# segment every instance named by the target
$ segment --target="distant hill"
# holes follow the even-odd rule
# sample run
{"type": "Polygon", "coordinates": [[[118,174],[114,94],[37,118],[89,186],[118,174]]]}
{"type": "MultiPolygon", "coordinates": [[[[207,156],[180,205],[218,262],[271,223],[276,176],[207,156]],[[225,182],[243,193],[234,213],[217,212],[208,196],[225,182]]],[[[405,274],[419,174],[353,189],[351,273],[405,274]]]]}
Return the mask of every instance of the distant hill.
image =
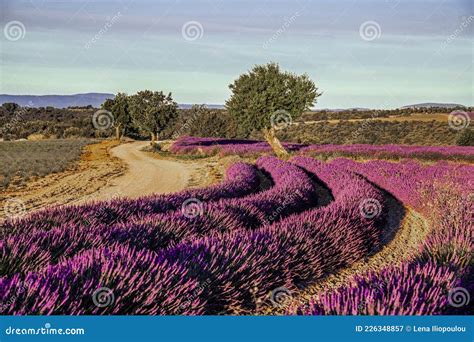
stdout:
{"type": "Polygon", "coordinates": [[[372,110],[369,108],[354,107],[352,108],[332,108],[316,109],[312,110],[316,112],[322,111],[330,112],[334,112],[353,111],[365,111],[372,110]]]}
{"type": "Polygon", "coordinates": [[[464,107],[464,106],[460,104],[448,103],[422,103],[418,104],[408,105],[399,108],[406,109],[426,108],[436,107],[443,108],[447,108],[464,107]]]}
{"type": "MultiPolygon", "coordinates": [[[[16,95],[0,94],[0,105],[4,103],[11,102],[19,104],[20,106],[39,107],[45,107],[49,106],[57,108],[65,108],[73,106],[86,106],[91,105],[97,109],[106,99],[114,98],[114,94],[104,93],[86,93],[84,94],[62,95],[16,95]]],[[[207,104],[207,108],[218,109],[223,109],[225,105],[213,104],[207,104]]],[[[184,109],[190,109],[193,104],[179,104],[179,108],[184,109]]]]}
{"type": "MultiPolygon", "coordinates": [[[[90,105],[97,108],[107,99],[114,98],[114,94],[106,93],[83,93],[85,94],[62,95],[16,95],[0,94],[0,105],[7,102],[13,102],[19,104],[20,106],[39,107],[45,107],[49,106],[57,108],[65,108],[73,106],[86,106],[90,105]]],[[[399,107],[402,109],[411,109],[437,107],[445,108],[464,107],[463,105],[451,103],[420,103],[399,107]]],[[[357,107],[353,108],[345,108],[347,109],[337,108],[313,109],[314,112],[325,111],[330,112],[353,111],[368,111],[372,109],[366,108],[357,107]]],[[[215,109],[224,109],[226,106],[219,104],[206,104],[208,108],[215,109]]],[[[193,104],[179,104],[179,108],[184,109],[190,109],[193,104]]]]}
{"type": "MultiPolygon", "coordinates": [[[[207,108],[214,109],[224,109],[225,107],[224,105],[216,104],[206,104],[207,108]]],[[[180,109],[189,109],[194,105],[192,104],[180,104],[178,105],[180,109]]]]}
{"type": "Polygon", "coordinates": [[[86,106],[91,105],[94,107],[99,107],[107,99],[114,98],[114,94],[102,93],[87,93],[83,94],[63,95],[14,95],[0,94],[0,105],[7,102],[14,102],[21,106],[38,107],[45,107],[49,106],[59,108],[64,108],[72,106],[86,106]]]}

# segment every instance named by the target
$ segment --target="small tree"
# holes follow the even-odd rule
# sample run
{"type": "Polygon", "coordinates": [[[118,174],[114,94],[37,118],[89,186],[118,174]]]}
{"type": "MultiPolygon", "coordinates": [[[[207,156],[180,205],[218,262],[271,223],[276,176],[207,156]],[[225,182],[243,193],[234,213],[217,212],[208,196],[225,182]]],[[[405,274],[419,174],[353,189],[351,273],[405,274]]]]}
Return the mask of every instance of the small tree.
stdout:
{"type": "Polygon", "coordinates": [[[218,109],[210,109],[203,105],[193,105],[189,112],[188,118],[184,127],[187,127],[187,133],[192,136],[211,137],[224,137],[226,138],[235,136],[236,126],[234,117],[224,110],[218,109]]]}
{"type": "Polygon", "coordinates": [[[168,124],[171,121],[177,117],[177,103],[173,101],[171,93],[165,95],[162,91],[158,92],[154,92],[149,90],[143,90],[130,97],[129,108],[132,120],[137,127],[151,135],[151,143],[154,144],[157,139],[157,134],[161,132],[168,124]]]}
{"type": "Polygon", "coordinates": [[[127,94],[118,92],[114,99],[108,99],[102,104],[102,108],[110,112],[114,119],[114,123],[116,139],[120,141],[123,132],[130,126],[131,122],[131,117],[129,111],[129,98],[127,94]]]}
{"type": "Polygon", "coordinates": [[[14,114],[16,110],[20,108],[20,106],[18,104],[14,103],[3,103],[2,106],[5,111],[6,109],[6,112],[12,115],[14,114]]]}
{"type": "Polygon", "coordinates": [[[299,117],[316,102],[317,97],[321,95],[314,83],[306,74],[300,75],[281,71],[278,64],[274,63],[263,65],[256,65],[247,73],[242,75],[232,83],[229,87],[232,92],[230,99],[226,102],[226,109],[235,116],[237,123],[239,136],[248,136],[254,129],[261,130],[265,138],[278,156],[288,154],[275,135],[275,130],[283,128],[299,117]]]}
{"type": "Polygon", "coordinates": [[[457,140],[457,145],[462,146],[474,146],[474,129],[467,128],[462,131],[457,140]]]}

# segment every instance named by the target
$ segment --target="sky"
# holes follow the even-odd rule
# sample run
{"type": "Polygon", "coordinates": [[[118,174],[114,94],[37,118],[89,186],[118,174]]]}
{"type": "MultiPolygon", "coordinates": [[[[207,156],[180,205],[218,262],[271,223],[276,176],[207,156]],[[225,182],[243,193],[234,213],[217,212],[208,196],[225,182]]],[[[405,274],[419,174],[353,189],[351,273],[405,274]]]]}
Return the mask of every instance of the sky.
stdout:
{"type": "Polygon", "coordinates": [[[474,16],[471,0],[330,0],[317,1],[203,0],[143,1],[115,0],[0,0],[0,94],[67,94],[91,92],[126,92],[130,94],[143,89],[161,90],[172,93],[178,103],[223,104],[230,95],[228,85],[242,73],[246,72],[256,64],[278,62],[282,69],[297,73],[308,73],[323,94],[314,108],[347,108],[351,107],[392,108],[420,102],[447,102],[473,106],[473,54],[474,16]]]}

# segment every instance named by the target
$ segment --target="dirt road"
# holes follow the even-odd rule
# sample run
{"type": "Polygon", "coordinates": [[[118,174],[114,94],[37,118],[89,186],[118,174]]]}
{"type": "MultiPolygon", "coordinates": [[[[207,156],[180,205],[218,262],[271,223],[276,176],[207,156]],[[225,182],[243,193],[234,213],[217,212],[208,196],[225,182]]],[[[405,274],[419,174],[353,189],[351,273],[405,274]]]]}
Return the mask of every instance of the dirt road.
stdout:
{"type": "Polygon", "coordinates": [[[168,193],[178,191],[188,187],[195,187],[206,186],[221,179],[224,168],[220,163],[212,159],[194,161],[178,160],[169,160],[140,150],[149,142],[134,142],[117,145],[114,141],[103,141],[103,142],[86,146],[79,162],[72,168],[63,172],[52,174],[30,182],[20,188],[0,193],[0,220],[6,217],[6,212],[14,212],[21,216],[48,206],[70,204],[76,204],[94,200],[107,200],[116,197],[137,197],[154,193],[168,193]],[[8,206],[9,209],[13,205],[15,210],[2,210],[8,206]]]}
{"type": "Polygon", "coordinates": [[[186,163],[175,161],[153,158],[146,153],[140,150],[150,143],[138,141],[117,146],[111,150],[111,154],[121,160],[128,169],[123,175],[113,179],[108,187],[103,188],[93,195],[94,199],[108,199],[112,197],[137,197],[154,193],[169,193],[182,190],[187,187],[193,175],[199,170],[200,166],[196,163],[186,163]]]}

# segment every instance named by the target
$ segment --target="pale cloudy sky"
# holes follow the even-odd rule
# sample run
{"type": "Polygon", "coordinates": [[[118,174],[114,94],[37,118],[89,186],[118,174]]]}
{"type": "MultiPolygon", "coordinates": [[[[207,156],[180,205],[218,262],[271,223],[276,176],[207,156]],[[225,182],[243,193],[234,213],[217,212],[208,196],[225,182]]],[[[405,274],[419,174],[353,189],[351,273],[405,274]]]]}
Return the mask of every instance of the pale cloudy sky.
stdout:
{"type": "Polygon", "coordinates": [[[234,1],[217,0],[129,1],[100,0],[96,1],[72,0],[0,0],[1,23],[0,48],[0,93],[17,94],[67,94],[85,92],[134,92],[141,89],[172,91],[176,100],[181,103],[209,103],[222,104],[229,96],[228,85],[240,74],[256,64],[272,61],[279,62],[282,68],[298,73],[307,72],[324,93],[316,108],[366,107],[389,108],[419,102],[451,102],[473,105],[473,46],[474,20],[471,0],[384,0],[262,1],[256,0],[234,1]]]}

